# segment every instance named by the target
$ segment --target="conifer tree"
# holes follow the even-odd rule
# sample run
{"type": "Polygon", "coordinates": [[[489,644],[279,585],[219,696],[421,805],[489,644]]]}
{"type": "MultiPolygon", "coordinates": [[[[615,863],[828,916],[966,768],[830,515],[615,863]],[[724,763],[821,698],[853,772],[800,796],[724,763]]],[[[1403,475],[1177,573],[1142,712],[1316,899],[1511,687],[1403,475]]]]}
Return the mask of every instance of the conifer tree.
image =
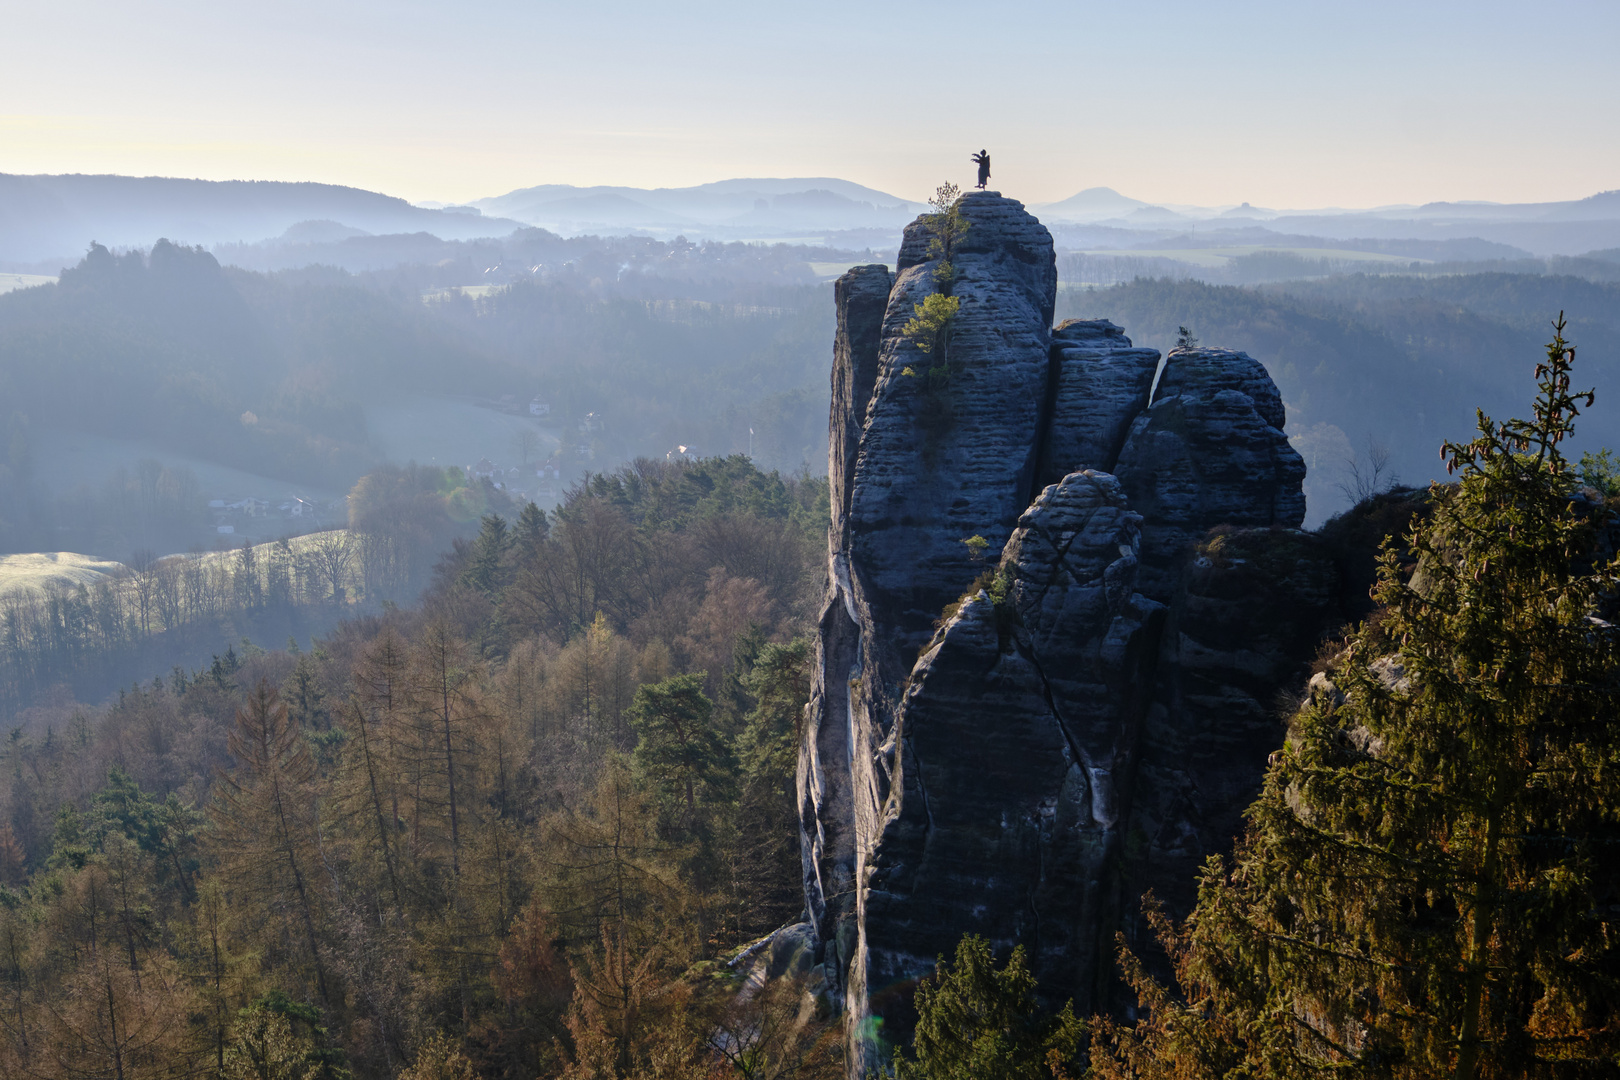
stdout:
{"type": "Polygon", "coordinates": [[[640,739],[634,757],[665,798],[683,804],[685,827],[692,830],[697,824],[700,803],[727,799],[733,794],[736,780],[736,760],[713,721],[713,704],[702,691],[706,673],[676,676],[638,689],[629,713],[640,739]]]}
{"type": "Polygon", "coordinates": [[[256,908],[260,919],[265,908],[288,920],[290,935],[303,939],[319,996],[325,1001],[330,999],[317,928],[322,924],[321,897],[315,873],[318,865],[316,827],[315,766],[303,737],[274,690],[261,680],[245,707],[239,710],[227,745],[236,767],[218,776],[213,812],[221,870],[233,889],[233,902],[256,908]]]}
{"type": "Polygon", "coordinates": [[[470,560],[462,576],[463,583],[487,595],[494,595],[504,586],[507,555],[515,542],[506,521],[498,515],[490,514],[482,517],[480,533],[473,544],[470,560]]]}
{"type": "Polygon", "coordinates": [[[657,947],[685,959],[689,950],[684,938],[691,928],[682,923],[690,898],[673,865],[679,851],[658,836],[655,808],[620,755],[609,756],[588,802],[574,812],[560,814],[548,822],[541,851],[550,879],[545,888],[558,918],[577,942],[596,943],[605,926],[638,949],[657,947]]]}
{"type": "Polygon", "coordinates": [[[1295,720],[1292,737],[1273,760],[1232,867],[1206,865],[1195,912],[1179,932],[1160,921],[1187,1002],[1178,1003],[1125,952],[1125,968],[1150,1016],[1130,1028],[1105,1022],[1095,1062],[1099,1076],[1356,1076],[1501,1078],[1611,1075],[1620,1064],[1620,890],[1615,843],[1620,837],[1620,643],[1597,609],[1616,592],[1616,563],[1593,566],[1594,522],[1577,497],[1575,472],[1560,450],[1590,392],[1570,391],[1571,349],[1561,317],[1543,364],[1532,419],[1495,423],[1480,415],[1478,438],[1443,450],[1460,483],[1432,491],[1435,515],[1408,538],[1418,564],[1408,580],[1387,544],[1376,591],[1384,616],[1365,625],[1295,720]]]}
{"type": "Polygon", "coordinates": [[[469,760],[473,753],[472,734],[481,714],[471,662],[465,646],[443,622],[433,622],[423,632],[412,655],[410,712],[414,723],[412,754],[416,792],[413,837],[424,854],[447,856],[452,879],[459,876],[463,817],[471,798],[469,760]]]}
{"type": "Polygon", "coordinates": [[[999,969],[986,939],[968,934],[959,942],[953,963],[941,958],[935,974],[920,984],[915,999],[919,1017],[911,1054],[896,1053],[894,1074],[898,1080],[1045,1080],[1064,1076],[1079,1056],[1084,1029],[1068,1004],[1050,1016],[1040,1009],[1035,996],[1036,981],[1029,969],[1022,945],[1014,949],[1005,965],[999,969]]]}
{"type": "Polygon", "coordinates": [[[549,534],[549,523],[545,512],[532,501],[525,504],[515,525],[514,550],[519,566],[539,561],[543,557],[545,543],[549,534]]]}
{"type": "Polygon", "coordinates": [[[802,638],[787,644],[764,644],[745,682],[757,702],[736,745],[742,776],[738,797],[736,836],[730,880],[734,895],[734,931],[739,941],[769,931],[791,920],[803,905],[798,834],[796,779],[800,723],[810,694],[812,653],[810,642],[802,638]]]}
{"type": "Polygon", "coordinates": [[[382,710],[369,714],[357,693],[340,714],[342,726],[348,733],[333,786],[332,809],[338,835],[352,842],[351,863],[366,879],[365,865],[380,858],[381,882],[368,881],[379,900],[391,901],[393,911],[403,915],[405,908],[396,848],[398,794],[389,738],[381,729],[391,718],[382,710]]]}
{"type": "Polygon", "coordinates": [[[410,744],[414,725],[409,722],[410,682],[409,655],[404,641],[389,627],[363,650],[353,672],[354,693],[338,715],[347,735],[333,780],[331,806],[336,835],[375,902],[390,901],[395,914],[408,918],[408,861],[401,847],[410,801],[410,761],[404,749],[410,744]]]}

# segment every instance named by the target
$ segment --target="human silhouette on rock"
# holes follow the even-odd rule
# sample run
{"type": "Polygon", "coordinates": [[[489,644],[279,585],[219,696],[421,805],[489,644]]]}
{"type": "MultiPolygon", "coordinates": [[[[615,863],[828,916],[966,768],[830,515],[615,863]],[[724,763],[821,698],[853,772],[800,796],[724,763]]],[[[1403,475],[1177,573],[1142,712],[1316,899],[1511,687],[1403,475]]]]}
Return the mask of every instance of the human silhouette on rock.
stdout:
{"type": "Polygon", "coordinates": [[[977,188],[984,189],[990,177],[990,156],[986,150],[982,149],[970,159],[978,165],[978,173],[977,188]]]}

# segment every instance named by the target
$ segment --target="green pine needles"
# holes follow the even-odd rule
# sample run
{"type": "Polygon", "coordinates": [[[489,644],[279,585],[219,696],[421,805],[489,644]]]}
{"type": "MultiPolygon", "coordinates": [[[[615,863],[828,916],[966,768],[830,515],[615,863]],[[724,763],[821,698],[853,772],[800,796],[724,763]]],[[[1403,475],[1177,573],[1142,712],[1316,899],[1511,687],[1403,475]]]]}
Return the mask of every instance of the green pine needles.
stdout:
{"type": "Polygon", "coordinates": [[[970,226],[960,209],[960,190],[953,184],[948,183],[938,188],[929,202],[935,212],[923,216],[922,223],[929,234],[928,257],[935,265],[932,275],[936,290],[914,305],[914,316],[901,328],[901,334],[933,361],[922,375],[908,365],[901,371],[902,376],[922,378],[922,391],[919,397],[918,424],[927,435],[938,435],[950,426],[955,415],[948,393],[955,368],[950,357],[950,346],[960,308],[960,300],[952,294],[957,275],[954,258],[957,247],[970,226]]]}
{"type": "Polygon", "coordinates": [[[1060,1080],[1080,1073],[1078,1066],[1085,1028],[1068,1003],[1054,1015],[1041,1011],[1035,996],[1036,983],[1021,946],[1014,949],[1004,967],[998,969],[987,940],[970,934],[959,941],[953,964],[941,957],[935,974],[920,984],[915,999],[919,1017],[910,1057],[897,1050],[894,1060],[894,1080],[1060,1080]]]}
{"type": "Polygon", "coordinates": [[[968,230],[969,224],[960,209],[960,190],[955,184],[947,183],[938,188],[929,202],[935,212],[925,216],[923,221],[931,236],[927,251],[928,258],[937,263],[933,276],[942,293],[949,295],[957,274],[953,261],[957,246],[968,230]]]}
{"type": "Polygon", "coordinates": [[[1092,1065],[1100,1077],[1290,1077],[1323,1076],[1502,1078],[1614,1075],[1620,1063],[1620,662],[1616,630],[1596,616],[1601,601],[1615,593],[1617,563],[1592,566],[1595,523],[1577,499],[1578,474],[1560,450],[1592,393],[1570,390],[1573,357],[1561,316],[1542,364],[1532,419],[1494,423],[1480,413],[1478,438],[1443,448],[1457,485],[1434,488],[1435,514],[1408,539],[1417,565],[1408,578],[1386,543],[1376,593],[1383,615],[1363,626],[1293,721],[1291,737],[1271,765],[1231,866],[1213,858],[1203,872],[1196,910],[1179,930],[1153,912],[1186,999],[1179,1002],[1122,948],[1122,963],[1147,1015],[1132,1026],[1100,1020],[1092,1065]]]}
{"type": "Polygon", "coordinates": [[[922,303],[914,305],[914,315],[902,329],[902,334],[909,339],[923,352],[932,354],[937,352],[942,363],[947,362],[949,340],[953,322],[960,309],[960,302],[957,297],[934,293],[926,297],[922,303]]]}

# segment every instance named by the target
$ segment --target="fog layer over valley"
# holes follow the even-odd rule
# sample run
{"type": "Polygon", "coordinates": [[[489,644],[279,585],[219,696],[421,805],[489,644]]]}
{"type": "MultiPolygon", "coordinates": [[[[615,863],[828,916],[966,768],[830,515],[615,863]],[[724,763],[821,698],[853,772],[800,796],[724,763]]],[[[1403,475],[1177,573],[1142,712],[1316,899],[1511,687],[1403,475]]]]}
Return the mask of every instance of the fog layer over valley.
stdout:
{"type": "MultiPolygon", "coordinates": [[[[805,259],[741,245],[706,249],[648,241],[569,241],[530,230],[492,254],[546,270],[495,292],[456,288],[491,251],[471,244],[456,259],[356,274],[321,266],[266,274],[222,267],[212,254],[161,242],[147,252],[114,254],[98,246],[59,282],[0,296],[0,373],[6,393],[7,503],[0,538],[7,551],[70,547],[124,558],[135,547],[184,550],[215,530],[214,517],[198,513],[209,501],[282,503],[301,493],[326,525],[348,520],[336,501],[364,474],[387,459],[483,471],[497,484],[553,503],[565,482],[637,456],[661,456],[678,445],[706,454],[752,451],[763,464],[793,470],[824,458],[819,356],[831,316],[813,301],[823,291],[805,259]],[[163,465],[182,505],[143,519],[114,505],[145,458],[163,465]]],[[[237,520],[235,532],[273,540],[278,533],[237,520]]]]}

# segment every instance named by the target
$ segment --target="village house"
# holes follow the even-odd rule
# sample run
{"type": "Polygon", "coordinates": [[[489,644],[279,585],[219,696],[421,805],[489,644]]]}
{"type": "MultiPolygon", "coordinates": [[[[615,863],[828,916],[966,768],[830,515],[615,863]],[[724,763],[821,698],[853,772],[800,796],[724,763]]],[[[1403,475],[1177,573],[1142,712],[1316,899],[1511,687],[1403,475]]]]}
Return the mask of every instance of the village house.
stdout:
{"type": "Polygon", "coordinates": [[[225,509],[239,513],[247,517],[260,517],[266,515],[270,510],[270,503],[266,500],[250,497],[227,505],[225,509]]]}

